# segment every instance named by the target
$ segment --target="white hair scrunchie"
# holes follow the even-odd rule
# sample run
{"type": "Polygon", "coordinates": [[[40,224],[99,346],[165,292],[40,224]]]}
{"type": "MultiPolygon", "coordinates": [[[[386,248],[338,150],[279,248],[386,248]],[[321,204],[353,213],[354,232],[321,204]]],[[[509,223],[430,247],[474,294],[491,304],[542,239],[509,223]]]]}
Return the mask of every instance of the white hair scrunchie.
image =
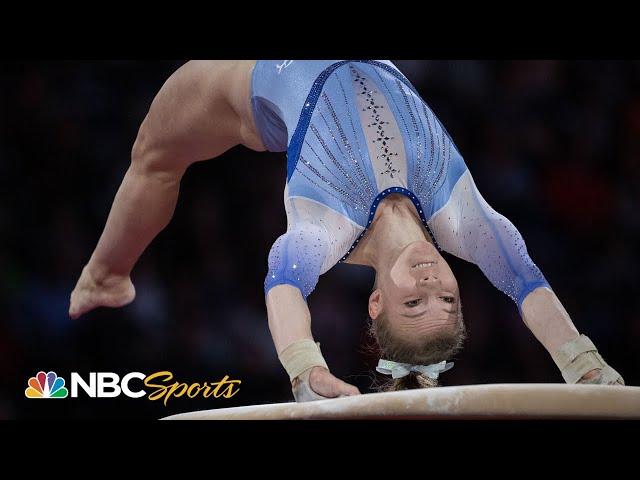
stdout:
{"type": "Polygon", "coordinates": [[[399,363],[388,360],[380,359],[375,371],[387,375],[391,375],[393,379],[402,378],[412,372],[420,373],[434,380],[438,379],[440,373],[450,370],[455,363],[443,361],[439,363],[428,365],[416,365],[405,363],[399,363]]]}

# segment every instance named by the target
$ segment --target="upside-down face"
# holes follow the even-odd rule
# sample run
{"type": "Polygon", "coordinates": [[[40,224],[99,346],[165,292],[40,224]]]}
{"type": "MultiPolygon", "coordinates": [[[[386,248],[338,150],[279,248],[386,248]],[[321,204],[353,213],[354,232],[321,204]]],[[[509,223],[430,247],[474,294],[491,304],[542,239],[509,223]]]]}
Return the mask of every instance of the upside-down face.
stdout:
{"type": "Polygon", "coordinates": [[[374,322],[383,318],[394,337],[405,342],[426,345],[430,341],[439,344],[441,349],[449,345],[454,350],[464,332],[461,312],[459,290],[456,279],[448,264],[433,245],[426,241],[418,241],[409,244],[391,258],[384,269],[376,272],[376,288],[369,298],[369,313],[374,322]]]}

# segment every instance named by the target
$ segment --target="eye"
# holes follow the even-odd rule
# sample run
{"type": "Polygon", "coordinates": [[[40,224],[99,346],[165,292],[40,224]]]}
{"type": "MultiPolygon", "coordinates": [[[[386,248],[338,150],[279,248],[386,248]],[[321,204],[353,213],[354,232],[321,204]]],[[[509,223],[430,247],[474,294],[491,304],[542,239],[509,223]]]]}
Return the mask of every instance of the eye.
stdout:
{"type": "Polygon", "coordinates": [[[442,297],[439,297],[442,299],[447,303],[451,304],[455,302],[455,298],[451,296],[446,296],[442,297]]]}
{"type": "Polygon", "coordinates": [[[411,308],[417,306],[421,301],[421,299],[416,299],[404,303],[404,305],[411,308]]]}

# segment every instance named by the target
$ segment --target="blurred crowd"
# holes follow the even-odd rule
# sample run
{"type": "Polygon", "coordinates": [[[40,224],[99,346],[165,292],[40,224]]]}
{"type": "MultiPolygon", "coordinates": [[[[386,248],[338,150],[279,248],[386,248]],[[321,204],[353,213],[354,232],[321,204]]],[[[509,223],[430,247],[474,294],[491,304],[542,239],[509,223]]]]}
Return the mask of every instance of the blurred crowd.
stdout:
{"type": "MultiPolygon", "coordinates": [[[[130,152],[140,124],[154,96],[167,78],[183,61],[34,61],[6,63],[0,80],[0,418],[155,418],[182,411],[293,400],[287,376],[279,363],[268,330],[263,290],[267,254],[273,241],[287,229],[282,195],[286,176],[285,154],[257,153],[238,146],[215,160],[191,166],[182,182],[181,195],[173,221],[144,254],[132,275],[138,293],[134,303],[119,310],[101,309],[72,322],[67,315],[69,295],[102,230],[114,196],[130,160],[130,152]],[[81,398],[43,404],[24,399],[27,379],[39,370],[54,370],[64,377],[69,372],[109,371],[117,373],[171,371],[180,382],[214,382],[226,375],[243,381],[239,393],[231,399],[177,398],[164,405],[146,400],[81,398]]],[[[604,357],[632,385],[640,385],[640,302],[635,270],[640,264],[640,61],[400,61],[396,62],[451,133],[487,202],[517,225],[533,260],[540,267],[581,332],[590,336],[604,357]]],[[[469,337],[453,369],[442,376],[442,385],[526,382],[564,382],[550,357],[522,322],[514,302],[490,285],[477,267],[444,253],[458,279],[469,337]]],[[[376,357],[368,347],[366,306],[374,275],[368,268],[340,264],[323,276],[309,300],[314,333],[333,372],[368,393],[374,389],[376,357]]]]}

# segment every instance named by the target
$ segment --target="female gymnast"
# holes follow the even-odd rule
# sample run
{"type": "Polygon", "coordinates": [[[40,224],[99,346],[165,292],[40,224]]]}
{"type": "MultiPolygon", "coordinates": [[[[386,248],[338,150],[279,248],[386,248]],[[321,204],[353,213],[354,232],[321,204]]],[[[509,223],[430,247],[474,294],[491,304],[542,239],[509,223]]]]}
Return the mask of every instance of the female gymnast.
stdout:
{"type": "Polygon", "coordinates": [[[526,325],[547,350],[567,383],[623,384],[623,378],[604,361],[589,338],[580,334],[538,267],[530,259],[522,237],[511,222],[491,208],[478,191],[467,166],[449,134],[412,85],[389,60],[272,61],[190,61],[177,70],[160,89],[142,123],[132,150],[131,164],[118,191],[99,242],[71,294],[69,313],[73,319],[99,306],[118,307],[132,302],[136,294],[130,275],[137,260],[154,237],[169,223],[175,208],[181,178],[190,164],[217,157],[239,143],[255,151],[287,152],[287,180],[283,197],[289,228],[271,247],[265,284],[265,295],[269,326],[280,361],[290,377],[294,398],[299,401],[360,394],[357,388],[333,376],[311,334],[311,319],[306,300],[321,275],[340,262],[371,266],[376,272],[375,285],[367,303],[373,331],[383,356],[376,370],[394,378],[390,389],[416,388],[436,385],[438,375],[454,365],[448,361],[461,347],[465,334],[458,284],[441,250],[477,264],[489,281],[515,302],[526,325]]]}

